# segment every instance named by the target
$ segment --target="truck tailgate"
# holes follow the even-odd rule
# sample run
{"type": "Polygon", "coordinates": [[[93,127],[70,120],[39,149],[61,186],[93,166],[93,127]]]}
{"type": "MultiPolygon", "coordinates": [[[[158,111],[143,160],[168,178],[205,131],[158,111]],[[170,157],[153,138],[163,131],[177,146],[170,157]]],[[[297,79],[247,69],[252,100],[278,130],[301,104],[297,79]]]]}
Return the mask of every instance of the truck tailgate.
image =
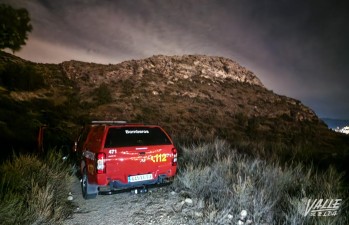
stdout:
{"type": "Polygon", "coordinates": [[[125,147],[114,149],[106,149],[107,153],[106,162],[107,175],[110,180],[117,180],[123,183],[138,182],[136,181],[151,180],[155,179],[161,174],[166,174],[171,173],[172,164],[173,158],[172,145],[160,145],[156,146],[148,146],[144,147],[140,146],[132,147],[125,147]]]}

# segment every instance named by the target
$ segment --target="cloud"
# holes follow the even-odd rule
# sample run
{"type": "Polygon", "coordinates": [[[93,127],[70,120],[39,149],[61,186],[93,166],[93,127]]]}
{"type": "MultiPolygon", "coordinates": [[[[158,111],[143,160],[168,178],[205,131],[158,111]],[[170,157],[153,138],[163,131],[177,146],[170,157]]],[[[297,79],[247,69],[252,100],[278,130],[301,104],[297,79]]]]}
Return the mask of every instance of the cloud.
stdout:
{"type": "Polygon", "coordinates": [[[172,55],[193,54],[201,54],[222,56],[230,58],[255,72],[265,85],[278,93],[296,98],[315,108],[320,115],[330,115],[328,108],[332,109],[332,115],[343,115],[343,104],[347,109],[349,104],[337,100],[349,96],[349,91],[346,86],[349,81],[347,74],[349,69],[347,61],[349,52],[349,29],[346,23],[349,19],[347,3],[341,2],[334,4],[324,0],[290,1],[228,1],[190,0],[186,1],[140,0],[129,1],[73,0],[52,1],[48,0],[3,0],[13,4],[27,8],[31,14],[34,28],[28,43],[19,54],[25,58],[42,62],[59,62],[72,59],[100,63],[116,63],[126,60],[143,58],[158,54],[172,55]]]}
{"type": "MultiPolygon", "coordinates": [[[[105,55],[101,55],[93,52],[72,46],[62,45],[58,43],[47,42],[46,40],[42,40],[39,38],[33,37],[29,39],[29,40],[26,46],[18,53],[15,54],[20,57],[26,59],[30,59],[31,61],[45,63],[60,63],[66,61],[79,59],[81,61],[99,63],[104,64],[109,61],[112,63],[113,59],[105,55]]],[[[121,59],[114,59],[114,62],[117,62],[121,59]]]]}

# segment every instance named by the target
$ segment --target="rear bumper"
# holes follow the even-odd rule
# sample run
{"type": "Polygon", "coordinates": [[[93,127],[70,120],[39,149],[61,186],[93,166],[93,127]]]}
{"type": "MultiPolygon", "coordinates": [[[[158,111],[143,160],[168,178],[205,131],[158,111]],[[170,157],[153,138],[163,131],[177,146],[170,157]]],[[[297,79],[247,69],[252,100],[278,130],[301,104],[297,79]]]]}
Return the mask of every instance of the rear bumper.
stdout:
{"type": "Polygon", "coordinates": [[[166,175],[159,175],[156,179],[144,181],[128,183],[124,183],[120,181],[116,180],[110,181],[108,185],[106,186],[99,186],[99,192],[106,192],[123,190],[128,189],[137,188],[147,186],[151,186],[164,184],[168,184],[172,182],[174,177],[169,177],[166,175]]]}

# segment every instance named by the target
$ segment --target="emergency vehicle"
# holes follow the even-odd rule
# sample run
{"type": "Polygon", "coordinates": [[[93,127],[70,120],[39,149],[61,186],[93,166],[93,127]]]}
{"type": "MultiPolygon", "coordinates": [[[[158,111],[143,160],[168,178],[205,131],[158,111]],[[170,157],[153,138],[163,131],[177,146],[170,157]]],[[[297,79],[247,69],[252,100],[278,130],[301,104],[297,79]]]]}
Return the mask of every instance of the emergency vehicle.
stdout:
{"type": "Polygon", "coordinates": [[[99,194],[106,193],[111,194],[120,190],[140,188],[145,189],[149,186],[171,182],[176,173],[177,167],[177,151],[170,137],[160,126],[156,125],[133,124],[122,121],[93,121],[83,129],[75,144],[74,150],[77,154],[80,162],[81,181],[82,193],[85,199],[95,198],[99,194]]]}

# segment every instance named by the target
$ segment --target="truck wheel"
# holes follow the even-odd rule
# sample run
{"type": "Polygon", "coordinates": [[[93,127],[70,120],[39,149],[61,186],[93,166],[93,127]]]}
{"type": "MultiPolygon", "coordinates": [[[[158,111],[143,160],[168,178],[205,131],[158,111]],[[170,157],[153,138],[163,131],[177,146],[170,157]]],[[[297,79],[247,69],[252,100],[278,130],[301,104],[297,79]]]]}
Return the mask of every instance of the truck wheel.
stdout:
{"type": "Polygon", "coordinates": [[[81,186],[82,190],[82,194],[85,200],[86,199],[91,199],[96,198],[96,197],[98,193],[97,187],[94,187],[97,185],[93,185],[89,184],[87,174],[86,168],[83,169],[83,170],[81,186]]]}

